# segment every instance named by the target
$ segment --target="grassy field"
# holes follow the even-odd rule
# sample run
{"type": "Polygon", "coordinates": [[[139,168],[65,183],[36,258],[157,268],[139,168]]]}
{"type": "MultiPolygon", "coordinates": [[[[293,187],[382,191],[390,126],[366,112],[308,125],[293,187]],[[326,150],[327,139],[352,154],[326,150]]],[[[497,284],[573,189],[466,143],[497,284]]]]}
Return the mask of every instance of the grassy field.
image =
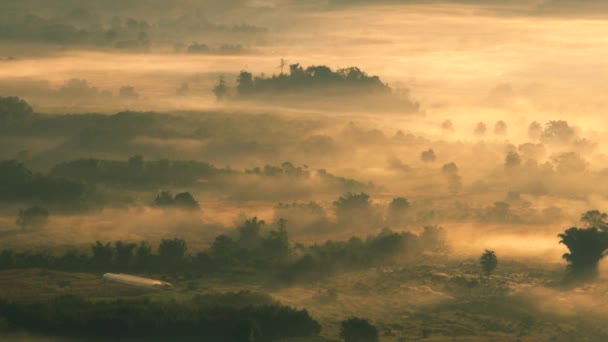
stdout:
{"type": "MultiPolygon", "coordinates": [[[[36,300],[50,298],[64,294],[73,294],[92,299],[145,296],[158,300],[188,300],[198,294],[219,293],[246,290],[268,293],[283,304],[308,310],[323,326],[320,338],[335,339],[339,336],[340,321],[350,317],[365,317],[377,326],[383,341],[437,340],[490,341],[599,341],[608,336],[608,332],[602,325],[604,315],[608,312],[603,305],[607,300],[608,286],[601,283],[574,288],[565,288],[561,282],[564,270],[561,264],[534,263],[528,260],[502,260],[497,273],[488,278],[480,276],[476,259],[454,259],[446,260],[430,257],[423,263],[409,264],[400,263],[356,272],[341,272],[332,277],[286,287],[272,286],[250,274],[215,275],[192,278],[186,275],[164,278],[176,285],[172,290],[152,291],[139,289],[104,281],[98,274],[60,272],[35,269],[0,271],[0,298],[7,299],[36,300]],[[589,301],[594,301],[598,304],[590,309],[589,301]]],[[[162,275],[149,275],[158,278],[162,275]]]]}

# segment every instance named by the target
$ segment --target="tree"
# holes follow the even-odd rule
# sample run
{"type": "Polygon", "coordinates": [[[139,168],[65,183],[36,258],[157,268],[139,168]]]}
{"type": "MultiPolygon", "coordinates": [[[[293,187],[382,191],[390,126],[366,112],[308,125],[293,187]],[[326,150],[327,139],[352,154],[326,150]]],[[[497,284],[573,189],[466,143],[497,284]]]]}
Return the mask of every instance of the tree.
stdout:
{"type": "Polygon", "coordinates": [[[569,274],[572,278],[582,280],[588,280],[598,277],[598,266],[599,262],[605,255],[608,248],[608,232],[595,227],[587,228],[583,228],[571,227],[563,233],[558,235],[560,239],[560,244],[564,244],[568,249],[570,253],[566,253],[562,256],[568,263],[568,268],[569,274]]]}
{"type": "Polygon", "coordinates": [[[237,91],[239,96],[246,96],[251,94],[254,90],[254,86],[253,77],[251,73],[242,70],[237,78],[237,91]]]}
{"type": "Polygon", "coordinates": [[[212,258],[222,264],[231,263],[236,254],[238,249],[238,245],[233,239],[226,235],[218,235],[215,239],[211,247],[211,254],[212,258]]]}
{"type": "Polygon", "coordinates": [[[375,219],[370,199],[368,194],[362,192],[358,194],[348,192],[340,197],[335,201],[333,203],[335,210],[338,223],[348,225],[363,226],[374,222],[375,219]]]}
{"type": "Polygon", "coordinates": [[[494,130],[494,134],[496,135],[503,136],[507,134],[507,126],[505,122],[501,120],[499,120],[495,125],[494,130]]]}
{"type": "Polygon", "coordinates": [[[34,206],[24,210],[20,210],[18,216],[16,223],[24,230],[28,228],[35,229],[40,229],[48,224],[49,212],[45,208],[38,206],[34,206]]]}
{"type": "Polygon", "coordinates": [[[543,129],[540,123],[539,123],[535,121],[531,123],[530,124],[528,128],[528,137],[532,140],[536,141],[540,139],[543,133],[543,129]]]}
{"type": "Polygon", "coordinates": [[[177,238],[172,239],[162,239],[160,243],[158,251],[160,257],[167,261],[176,261],[180,259],[184,258],[185,254],[187,250],[187,246],[185,240],[177,238]]]}
{"type": "Polygon", "coordinates": [[[434,150],[432,149],[428,149],[430,150],[423,151],[421,154],[421,160],[424,162],[428,163],[433,162],[436,160],[436,156],[434,150]]]}
{"type": "Polygon", "coordinates": [[[279,222],[279,226],[277,230],[273,230],[268,233],[268,236],[263,239],[261,245],[265,254],[269,256],[272,260],[277,262],[281,262],[285,260],[289,253],[289,245],[288,234],[286,228],[286,221],[280,218],[279,222]]]}
{"type": "Polygon", "coordinates": [[[239,245],[244,248],[248,249],[252,249],[258,247],[260,243],[260,232],[262,228],[265,224],[265,221],[259,220],[256,216],[251,219],[247,220],[240,226],[237,229],[239,235],[238,240],[239,245]]]}
{"type": "Polygon", "coordinates": [[[553,120],[546,123],[541,137],[543,141],[557,143],[568,143],[573,141],[576,137],[576,133],[574,129],[570,127],[567,121],[559,120],[553,120]]]}
{"type": "Polygon", "coordinates": [[[588,228],[595,227],[604,230],[608,230],[608,214],[601,212],[598,210],[589,210],[581,215],[581,221],[586,223],[588,228]]]}
{"type": "Polygon", "coordinates": [[[505,159],[505,169],[510,170],[510,169],[514,169],[520,166],[521,164],[521,158],[519,154],[517,152],[513,151],[509,151],[506,156],[505,159]]]}
{"type": "Polygon", "coordinates": [[[99,241],[95,241],[97,242],[91,246],[93,254],[93,263],[95,267],[101,268],[105,268],[109,267],[112,263],[114,259],[114,254],[115,250],[112,247],[110,241],[104,244],[99,241]]]}
{"type": "Polygon", "coordinates": [[[119,96],[121,99],[128,100],[135,100],[139,98],[139,95],[134,87],[132,86],[126,85],[128,86],[122,86],[119,90],[119,96]]]}
{"type": "Polygon", "coordinates": [[[453,132],[454,130],[454,126],[451,120],[445,120],[441,125],[443,131],[447,133],[453,132]]]}
{"type": "Polygon", "coordinates": [[[216,97],[217,100],[221,100],[225,99],[228,95],[228,88],[225,81],[223,76],[220,76],[218,83],[213,89],[213,92],[216,97]]]}
{"type": "Polygon", "coordinates": [[[587,170],[588,164],[586,160],[581,157],[579,153],[573,152],[565,152],[553,156],[551,158],[556,167],[556,172],[566,175],[570,175],[584,172],[587,170]]]}
{"type": "Polygon", "coordinates": [[[494,251],[488,250],[486,249],[485,251],[480,258],[480,263],[483,275],[490,276],[495,269],[496,269],[498,262],[497,258],[494,251]]]}
{"type": "Polygon", "coordinates": [[[379,339],[379,334],[377,328],[371,324],[368,320],[361,318],[354,317],[346,320],[342,321],[340,331],[340,337],[346,342],[377,342],[379,339]]]}
{"type": "Polygon", "coordinates": [[[174,205],[179,208],[189,210],[200,210],[200,206],[199,204],[189,192],[185,192],[175,195],[174,201],[174,205]]]}
{"type": "Polygon", "coordinates": [[[131,264],[133,258],[134,249],[138,246],[134,243],[126,243],[122,241],[116,241],[114,244],[116,262],[118,267],[123,268],[128,268],[131,264]]]}
{"type": "Polygon", "coordinates": [[[479,122],[476,126],[474,132],[474,134],[478,136],[484,136],[487,130],[486,124],[482,122],[479,122]]]}
{"type": "Polygon", "coordinates": [[[390,203],[388,207],[387,219],[389,224],[397,224],[404,223],[405,219],[405,215],[406,215],[410,205],[409,201],[404,197],[395,197],[390,203]]]}
{"type": "Polygon", "coordinates": [[[174,205],[174,201],[172,193],[168,191],[161,191],[156,197],[154,202],[156,206],[170,206],[174,205]]]}
{"type": "Polygon", "coordinates": [[[445,164],[442,168],[442,172],[446,177],[448,181],[448,187],[449,191],[453,194],[457,194],[461,190],[462,186],[461,178],[458,174],[458,169],[457,165],[453,162],[445,164]]]}
{"type": "Polygon", "coordinates": [[[33,114],[33,110],[31,106],[25,101],[17,97],[0,97],[0,127],[5,126],[7,127],[13,125],[18,124],[22,124],[30,120],[33,114]]]}

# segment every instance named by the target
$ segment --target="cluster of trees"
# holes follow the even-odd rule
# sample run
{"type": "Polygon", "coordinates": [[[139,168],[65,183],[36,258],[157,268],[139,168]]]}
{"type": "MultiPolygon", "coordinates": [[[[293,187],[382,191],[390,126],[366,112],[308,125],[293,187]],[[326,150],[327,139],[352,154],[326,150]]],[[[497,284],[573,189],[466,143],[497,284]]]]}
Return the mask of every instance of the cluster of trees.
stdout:
{"type": "Polygon", "coordinates": [[[33,206],[26,209],[21,209],[18,214],[16,222],[23,230],[31,229],[35,230],[43,228],[48,222],[49,218],[49,214],[48,210],[43,207],[39,206],[33,206]]]}
{"type": "Polygon", "coordinates": [[[369,76],[358,68],[354,67],[339,69],[335,71],[328,67],[323,65],[317,66],[310,66],[305,69],[298,64],[291,64],[289,67],[289,74],[282,73],[268,78],[261,76],[254,77],[250,72],[242,71],[237,78],[236,92],[238,97],[247,97],[262,94],[301,93],[308,93],[321,91],[325,92],[330,91],[349,94],[356,93],[390,93],[390,87],[382,82],[378,76],[369,76]]]}
{"type": "Polygon", "coordinates": [[[58,164],[52,168],[50,175],[53,176],[82,181],[95,184],[102,184],[114,186],[130,186],[149,187],[163,185],[191,185],[202,179],[208,179],[230,172],[224,169],[219,169],[208,163],[195,161],[176,161],[165,159],[154,161],[145,161],[143,155],[135,155],[124,161],[92,159],[82,159],[58,164]]]}
{"type": "Polygon", "coordinates": [[[194,254],[188,254],[186,241],[179,239],[162,239],[155,254],[150,244],[144,241],[138,243],[120,241],[103,243],[99,241],[92,245],[90,254],[75,250],[69,250],[59,257],[46,252],[18,252],[8,249],[0,252],[0,269],[27,268],[33,267],[50,268],[72,271],[86,271],[173,272],[211,272],[250,269],[288,282],[326,276],[340,270],[363,268],[369,267],[398,258],[411,258],[425,251],[433,251],[444,250],[445,243],[441,227],[425,227],[423,234],[417,235],[408,232],[398,233],[387,229],[376,235],[371,235],[364,240],[354,236],[347,241],[327,241],[326,243],[307,246],[290,243],[285,221],[280,221],[276,229],[266,229],[266,223],[254,217],[245,221],[231,234],[218,235],[208,249],[194,254]]]}
{"type": "Polygon", "coordinates": [[[5,127],[11,127],[16,125],[20,125],[31,120],[33,116],[33,110],[31,106],[25,101],[17,97],[0,97],[0,128],[5,127]]]}
{"type": "Polygon", "coordinates": [[[52,175],[48,176],[41,174],[32,172],[20,162],[16,160],[8,160],[6,161],[0,161],[0,201],[17,201],[43,203],[69,204],[73,207],[83,205],[88,193],[88,190],[84,183],[73,180],[67,180],[61,177],[57,177],[52,175]]]}
{"type": "Polygon", "coordinates": [[[187,47],[186,52],[190,54],[209,54],[213,53],[222,54],[232,54],[243,53],[245,50],[243,46],[239,44],[223,44],[216,48],[212,48],[207,45],[202,43],[195,42],[187,47]]]}
{"type": "Polygon", "coordinates": [[[155,206],[172,208],[171,207],[183,209],[188,210],[200,210],[200,205],[189,192],[178,193],[174,197],[171,192],[167,191],[162,191],[156,197],[154,202],[155,206]]]}
{"type": "Polygon", "coordinates": [[[570,251],[562,256],[568,263],[568,273],[571,279],[576,280],[587,280],[596,278],[599,273],[598,266],[600,261],[608,252],[608,214],[595,210],[591,210],[581,215],[581,220],[585,225],[583,228],[573,227],[558,235],[561,244],[564,244],[570,251]]]}
{"type": "Polygon", "coordinates": [[[321,327],[306,311],[284,306],[263,296],[244,292],[234,294],[212,295],[197,297],[190,301],[165,303],[153,301],[148,298],[92,301],[73,296],[62,296],[46,302],[27,303],[7,301],[0,301],[0,317],[10,328],[56,336],[87,338],[131,339],[159,339],[201,338],[207,341],[273,341],[301,337],[311,337],[319,334],[321,327]]]}
{"type": "Polygon", "coordinates": [[[46,43],[66,45],[90,45],[111,47],[123,49],[128,48],[147,48],[150,44],[149,32],[151,27],[146,21],[129,18],[114,17],[110,25],[104,27],[98,16],[86,10],[81,9],[72,11],[65,17],[47,18],[35,14],[17,15],[5,17],[0,26],[0,40],[9,41],[46,43]]]}

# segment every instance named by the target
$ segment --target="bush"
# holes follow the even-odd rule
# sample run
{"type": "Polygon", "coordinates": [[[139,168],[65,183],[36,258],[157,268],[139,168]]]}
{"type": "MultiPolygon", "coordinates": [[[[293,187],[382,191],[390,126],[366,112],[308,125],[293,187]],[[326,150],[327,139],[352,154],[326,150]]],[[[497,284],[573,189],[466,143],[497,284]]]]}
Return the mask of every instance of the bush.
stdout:
{"type": "Polygon", "coordinates": [[[358,318],[354,317],[344,321],[341,323],[340,336],[345,342],[376,342],[379,340],[378,331],[376,327],[371,324],[368,320],[362,318],[358,318]]]}

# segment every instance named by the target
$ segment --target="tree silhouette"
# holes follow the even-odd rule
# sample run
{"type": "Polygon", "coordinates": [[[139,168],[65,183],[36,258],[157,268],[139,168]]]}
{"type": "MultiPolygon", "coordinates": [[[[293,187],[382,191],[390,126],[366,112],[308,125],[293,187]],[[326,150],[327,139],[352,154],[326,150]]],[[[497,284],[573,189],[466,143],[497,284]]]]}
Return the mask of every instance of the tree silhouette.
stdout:
{"type": "Polygon", "coordinates": [[[563,233],[558,235],[560,239],[560,243],[565,245],[569,251],[562,256],[568,263],[568,268],[569,274],[572,278],[582,280],[595,279],[598,275],[598,265],[608,249],[608,232],[595,227],[587,228],[583,228],[571,227],[563,233]]]}
{"type": "Polygon", "coordinates": [[[495,269],[496,269],[498,262],[497,258],[494,251],[489,250],[485,250],[485,251],[480,258],[480,263],[483,275],[490,276],[495,269]]]}
{"type": "Polygon", "coordinates": [[[135,243],[126,243],[122,241],[116,241],[114,244],[116,262],[120,268],[128,268],[131,264],[134,255],[134,251],[137,246],[135,243]]]}
{"type": "Polygon", "coordinates": [[[174,202],[175,206],[182,209],[193,210],[200,210],[200,206],[199,204],[189,192],[185,192],[175,195],[174,202]]]}
{"type": "Polygon", "coordinates": [[[543,129],[541,124],[535,121],[531,123],[530,124],[528,128],[528,137],[532,140],[536,141],[540,139],[543,134],[543,129]]]}
{"type": "Polygon", "coordinates": [[[159,246],[158,252],[160,257],[168,261],[174,262],[184,257],[187,250],[187,246],[185,240],[177,238],[172,239],[162,239],[159,246]]]}
{"type": "Polygon", "coordinates": [[[389,224],[397,224],[404,223],[406,214],[410,206],[409,201],[404,197],[395,197],[390,203],[388,207],[387,219],[389,224]]]}
{"type": "Polygon", "coordinates": [[[521,158],[519,154],[517,152],[513,151],[509,151],[506,156],[505,159],[505,169],[510,170],[514,169],[520,166],[521,164],[521,158]]]}
{"type": "Polygon", "coordinates": [[[494,134],[496,135],[503,136],[507,134],[507,126],[505,122],[501,120],[499,120],[495,125],[494,130],[494,134]]]}
{"type": "Polygon", "coordinates": [[[340,333],[340,337],[346,342],[376,342],[379,340],[379,336],[377,328],[371,324],[368,320],[361,318],[356,317],[345,320],[341,323],[340,333]]]}
{"type": "Polygon", "coordinates": [[[93,254],[93,263],[95,267],[102,268],[107,268],[111,266],[114,259],[114,255],[115,251],[112,247],[110,241],[104,244],[99,241],[95,241],[97,242],[91,246],[93,254]]]}
{"type": "Polygon", "coordinates": [[[589,210],[581,215],[581,221],[587,224],[587,227],[595,227],[604,230],[608,229],[608,214],[601,212],[598,210],[589,210]]]}
{"type": "Polygon", "coordinates": [[[213,89],[213,92],[216,97],[217,100],[221,100],[225,99],[228,95],[228,88],[225,81],[223,76],[220,76],[218,83],[213,89]]]}
{"type": "Polygon", "coordinates": [[[32,107],[25,101],[17,97],[0,97],[0,127],[5,126],[9,126],[25,123],[32,118],[33,111],[32,107]]]}
{"type": "Polygon", "coordinates": [[[479,122],[476,126],[474,132],[474,134],[478,136],[482,136],[486,134],[487,128],[486,124],[482,122],[479,122]]]}
{"type": "Polygon", "coordinates": [[[421,160],[428,163],[433,162],[436,160],[436,156],[434,150],[432,149],[428,149],[430,150],[423,151],[421,154],[421,160]]]}
{"type": "Polygon", "coordinates": [[[24,210],[20,210],[18,216],[16,223],[24,230],[29,228],[34,229],[40,229],[44,227],[48,223],[49,213],[45,208],[38,206],[34,206],[24,210]]]}
{"type": "Polygon", "coordinates": [[[349,192],[339,197],[333,204],[335,208],[336,217],[339,224],[361,226],[374,223],[375,218],[370,199],[368,194],[362,192],[358,194],[349,192]]]}

